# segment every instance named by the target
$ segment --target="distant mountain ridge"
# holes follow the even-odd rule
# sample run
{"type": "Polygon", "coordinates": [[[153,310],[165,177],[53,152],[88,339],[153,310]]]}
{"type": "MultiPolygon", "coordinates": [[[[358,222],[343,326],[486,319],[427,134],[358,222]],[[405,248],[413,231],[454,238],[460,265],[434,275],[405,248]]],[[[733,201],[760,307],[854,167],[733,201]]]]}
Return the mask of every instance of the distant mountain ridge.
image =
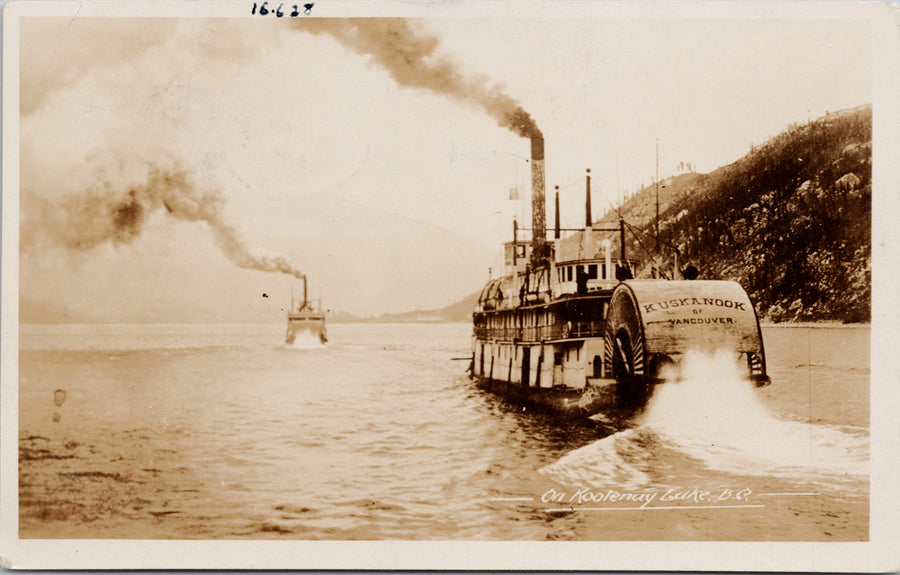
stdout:
{"type": "Polygon", "coordinates": [[[331,320],[337,322],[358,323],[356,322],[389,323],[422,322],[428,323],[437,322],[472,322],[472,313],[481,290],[479,290],[454,303],[439,309],[427,310],[415,310],[411,312],[383,314],[379,316],[363,318],[340,312],[332,314],[331,320]]]}

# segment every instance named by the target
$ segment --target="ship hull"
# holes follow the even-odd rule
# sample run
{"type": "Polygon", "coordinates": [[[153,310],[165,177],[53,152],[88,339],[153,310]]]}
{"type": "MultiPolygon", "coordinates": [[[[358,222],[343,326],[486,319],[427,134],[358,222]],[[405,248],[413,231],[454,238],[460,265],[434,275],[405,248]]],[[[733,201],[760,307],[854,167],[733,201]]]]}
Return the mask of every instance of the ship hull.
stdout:
{"type": "Polygon", "coordinates": [[[586,338],[527,343],[489,341],[475,338],[472,358],[471,375],[477,387],[498,395],[505,400],[535,411],[561,416],[566,419],[590,417],[601,412],[618,417],[627,417],[634,414],[644,405],[652,387],[638,382],[622,385],[609,375],[603,360],[604,338],[586,338]]]}
{"type": "Polygon", "coordinates": [[[606,415],[606,420],[627,419],[639,411],[644,403],[636,401],[623,401],[620,386],[614,381],[606,380],[587,385],[582,389],[549,389],[524,387],[520,384],[502,380],[472,376],[477,387],[500,397],[511,404],[520,405],[526,410],[557,416],[565,420],[586,419],[601,413],[606,415]]]}

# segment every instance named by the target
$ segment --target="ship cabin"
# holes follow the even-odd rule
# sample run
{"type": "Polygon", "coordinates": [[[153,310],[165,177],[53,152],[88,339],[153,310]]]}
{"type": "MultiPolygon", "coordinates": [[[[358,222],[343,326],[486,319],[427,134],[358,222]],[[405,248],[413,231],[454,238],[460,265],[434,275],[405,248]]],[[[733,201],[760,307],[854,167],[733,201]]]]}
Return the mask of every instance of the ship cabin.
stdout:
{"type": "Polygon", "coordinates": [[[502,275],[489,281],[482,290],[473,315],[475,346],[473,360],[473,375],[489,380],[500,380],[512,384],[534,387],[583,389],[593,378],[611,378],[611,366],[607,365],[603,347],[604,321],[611,294],[623,272],[629,276],[637,263],[613,257],[609,231],[586,227],[565,237],[555,239],[547,245],[549,255],[542,264],[536,264],[531,252],[532,242],[519,240],[504,243],[504,267],[502,275]]]}
{"type": "Polygon", "coordinates": [[[504,244],[504,266],[502,275],[489,281],[482,290],[476,306],[476,312],[509,309],[551,302],[563,298],[611,291],[618,282],[618,276],[624,269],[629,278],[637,262],[612,257],[612,245],[605,232],[589,228],[564,238],[557,239],[550,245],[550,256],[544,265],[534,267],[531,255],[531,242],[526,240],[511,241],[504,244]]]}

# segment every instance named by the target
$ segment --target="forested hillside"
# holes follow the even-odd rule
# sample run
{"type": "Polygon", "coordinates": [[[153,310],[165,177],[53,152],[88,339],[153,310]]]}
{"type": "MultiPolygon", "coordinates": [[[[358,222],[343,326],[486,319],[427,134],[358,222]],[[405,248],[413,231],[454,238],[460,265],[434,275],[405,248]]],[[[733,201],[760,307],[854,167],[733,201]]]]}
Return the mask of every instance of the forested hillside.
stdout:
{"type": "MultiPolygon", "coordinates": [[[[660,181],[659,250],[654,235],[656,184],[643,189],[622,206],[621,215],[634,231],[626,240],[629,257],[641,260],[644,273],[654,265],[670,277],[675,247],[679,251],[679,268],[691,264],[700,269],[700,278],[737,280],[745,287],[763,319],[771,321],[821,321],[866,322],[870,317],[871,287],[871,191],[872,109],[867,106],[829,115],[803,125],[794,125],[736,162],[707,174],[686,174],[660,181]]],[[[606,223],[616,222],[619,214],[609,212],[603,217],[606,223]]]]}

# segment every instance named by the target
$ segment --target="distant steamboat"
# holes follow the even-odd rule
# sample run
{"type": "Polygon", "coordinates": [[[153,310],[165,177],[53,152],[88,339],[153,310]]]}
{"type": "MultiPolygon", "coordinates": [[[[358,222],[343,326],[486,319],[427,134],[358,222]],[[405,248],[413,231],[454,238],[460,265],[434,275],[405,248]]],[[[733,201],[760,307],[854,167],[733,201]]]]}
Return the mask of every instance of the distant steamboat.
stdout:
{"type": "Polygon", "coordinates": [[[303,275],[303,300],[295,300],[292,295],[291,302],[291,307],[287,315],[286,344],[290,345],[294,343],[298,335],[306,334],[313,342],[317,338],[321,344],[327,343],[327,338],[325,322],[325,313],[322,309],[319,301],[314,302],[308,299],[307,278],[303,275]]]}
{"type": "Polygon", "coordinates": [[[691,268],[681,275],[675,262],[676,279],[632,279],[636,263],[625,258],[625,222],[620,219],[618,229],[593,226],[590,216],[590,178],[588,174],[585,227],[564,238],[560,238],[558,195],[555,238],[551,243],[546,240],[544,208],[543,141],[532,140],[532,240],[519,240],[517,223],[513,227],[513,241],[504,243],[504,269],[500,277],[490,280],[481,292],[473,314],[473,348],[469,372],[479,385],[520,403],[570,415],[589,416],[605,410],[638,410],[648,399],[655,384],[677,378],[681,360],[687,350],[727,349],[757,387],[768,384],[763,343],[756,312],[745,290],[733,281],[694,280],[697,271],[691,268]],[[618,235],[620,247],[618,257],[613,257],[611,239],[618,235]]]}

